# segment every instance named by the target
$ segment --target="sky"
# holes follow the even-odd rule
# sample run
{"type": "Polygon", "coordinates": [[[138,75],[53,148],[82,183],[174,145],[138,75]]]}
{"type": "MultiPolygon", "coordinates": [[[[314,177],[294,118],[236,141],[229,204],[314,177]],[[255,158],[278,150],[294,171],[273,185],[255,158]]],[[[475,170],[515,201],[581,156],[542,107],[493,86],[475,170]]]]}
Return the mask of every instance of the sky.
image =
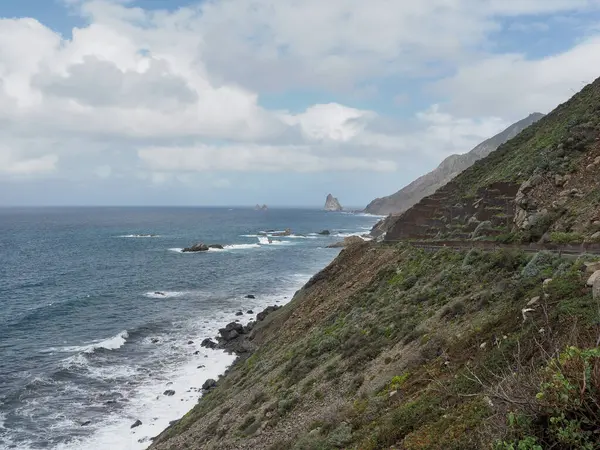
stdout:
{"type": "Polygon", "coordinates": [[[392,193],[438,165],[448,155],[465,152],[532,112],[549,112],[600,75],[600,0],[134,0],[1,0],[0,5],[0,206],[33,205],[243,205],[320,206],[331,192],[346,206],[363,207],[372,199],[392,193]]]}

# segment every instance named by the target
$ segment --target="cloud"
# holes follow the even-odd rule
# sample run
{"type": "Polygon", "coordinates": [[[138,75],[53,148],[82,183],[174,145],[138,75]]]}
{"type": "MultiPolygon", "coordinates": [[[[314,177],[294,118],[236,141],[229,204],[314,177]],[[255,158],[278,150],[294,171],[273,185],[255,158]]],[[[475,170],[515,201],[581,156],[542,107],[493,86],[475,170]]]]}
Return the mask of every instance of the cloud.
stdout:
{"type": "Polygon", "coordinates": [[[50,173],[55,171],[58,158],[56,155],[51,154],[35,157],[28,157],[2,145],[0,148],[0,174],[17,177],[26,176],[30,176],[50,173]]]}
{"type": "Polygon", "coordinates": [[[77,63],[67,68],[68,76],[53,73],[47,74],[39,73],[33,77],[32,84],[44,94],[72,99],[83,105],[94,107],[118,106],[124,108],[147,108],[174,109],[182,105],[194,103],[199,99],[197,93],[189,88],[183,78],[173,75],[164,61],[156,60],[148,60],[148,68],[142,73],[131,70],[121,71],[114,63],[100,60],[95,56],[86,56],[82,63],[77,63]]]}
{"type": "Polygon", "coordinates": [[[453,113],[471,116],[489,114],[512,118],[520,117],[535,111],[548,112],[590,83],[600,74],[600,36],[589,38],[563,53],[540,59],[529,59],[521,54],[507,54],[492,56],[459,69],[455,76],[436,83],[435,90],[444,94],[450,99],[447,105],[453,113]]]}
{"type": "Polygon", "coordinates": [[[513,23],[544,23],[546,15],[598,11],[600,0],[430,0],[422,3],[397,0],[304,0],[207,0],[172,11],[148,10],[132,6],[143,2],[96,0],[71,0],[68,7],[86,20],[67,37],[33,19],[0,19],[0,133],[7,148],[0,149],[0,177],[48,176],[66,179],[131,179],[158,186],[204,182],[207,187],[223,188],[235,178],[224,172],[319,174],[325,175],[358,171],[382,174],[404,170],[406,166],[430,167],[449,154],[466,151],[533,110],[546,111],[565,99],[600,72],[600,39],[592,34],[565,53],[537,60],[525,54],[490,54],[491,41],[513,23]],[[291,107],[267,108],[269,97],[283,92],[291,107]],[[315,92],[323,95],[307,105],[306,98],[315,98],[315,92]],[[205,172],[221,172],[213,177],[205,177],[205,172]]]}
{"type": "Polygon", "coordinates": [[[366,123],[376,118],[376,114],[371,111],[361,110],[334,103],[328,104],[319,104],[310,107],[300,114],[294,115],[284,115],[283,120],[290,125],[295,126],[299,126],[305,138],[311,141],[328,141],[347,142],[353,139],[363,130],[366,123]]]}
{"type": "Polygon", "coordinates": [[[199,144],[191,147],[151,147],[138,150],[138,156],[150,170],[169,172],[208,172],[215,171],[264,173],[275,172],[296,172],[305,173],[335,171],[362,171],[387,172],[397,170],[394,161],[365,157],[350,157],[346,156],[332,157],[325,157],[314,153],[307,147],[284,147],[251,145],[239,146],[224,146],[218,147],[199,144]]]}

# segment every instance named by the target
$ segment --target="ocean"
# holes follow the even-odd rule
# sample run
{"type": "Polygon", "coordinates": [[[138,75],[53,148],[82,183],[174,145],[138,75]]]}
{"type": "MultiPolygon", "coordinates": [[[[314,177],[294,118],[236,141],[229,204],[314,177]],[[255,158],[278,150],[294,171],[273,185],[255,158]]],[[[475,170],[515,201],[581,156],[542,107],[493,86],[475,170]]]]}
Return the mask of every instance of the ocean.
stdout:
{"type": "Polygon", "coordinates": [[[101,450],[145,450],[151,439],[194,406],[204,380],[218,377],[236,358],[219,350],[201,348],[202,339],[216,336],[219,328],[236,319],[245,324],[268,305],[284,305],[312,275],[328,264],[340,251],[324,247],[349,235],[367,233],[378,217],[304,209],[273,209],[265,211],[239,208],[10,208],[0,209],[0,449],[101,450]],[[198,242],[225,246],[205,253],[181,253],[182,248],[198,242]],[[260,231],[292,229],[292,236],[265,238],[260,231]],[[323,229],[331,230],[329,237],[316,234],[323,229]],[[163,395],[166,390],[176,391],[174,395],[163,395]],[[143,425],[130,428],[138,419],[143,425]]]}

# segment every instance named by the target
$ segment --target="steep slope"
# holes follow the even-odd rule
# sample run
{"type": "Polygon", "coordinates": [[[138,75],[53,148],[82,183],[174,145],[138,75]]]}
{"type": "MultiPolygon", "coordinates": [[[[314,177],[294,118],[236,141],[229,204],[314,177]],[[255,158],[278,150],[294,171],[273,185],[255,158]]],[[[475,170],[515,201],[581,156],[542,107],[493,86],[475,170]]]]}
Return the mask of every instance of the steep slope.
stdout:
{"type": "Polygon", "coordinates": [[[418,202],[423,198],[433,193],[475,162],[488,155],[500,146],[543,117],[542,113],[534,113],[526,118],[512,125],[502,132],[480,144],[469,152],[461,155],[452,155],[447,158],[434,170],[420,177],[393,195],[373,200],[365,209],[367,213],[380,215],[395,214],[403,212],[418,202]]]}
{"type": "Polygon", "coordinates": [[[543,253],[533,257],[519,252],[457,252],[446,248],[432,254],[405,244],[395,246],[365,243],[345,248],[337,259],[298,292],[290,304],[270,314],[250,335],[256,350],[248,359],[240,360],[190,412],[155,441],[153,450],[202,449],[305,449],[449,449],[462,450],[492,448],[507,450],[525,438],[546,448],[599,448],[560,445],[561,433],[571,426],[584,443],[598,438],[585,434],[597,424],[569,424],[569,420],[594,420],[594,412],[595,390],[600,388],[600,378],[581,379],[580,365],[590,364],[600,370],[600,352],[580,354],[574,349],[560,360],[574,365],[564,376],[573,388],[551,385],[553,379],[564,374],[556,368],[555,351],[570,345],[593,347],[597,334],[598,307],[585,283],[588,276],[580,270],[583,260],[566,259],[543,253]],[[553,417],[560,422],[551,430],[548,425],[553,417]],[[567,395],[563,405],[559,395],[567,395]],[[566,423],[560,423],[563,412],[566,423]]]}
{"type": "Polygon", "coordinates": [[[504,242],[527,242],[545,240],[578,242],[600,238],[600,188],[597,172],[600,167],[600,80],[596,80],[568,101],[503,145],[484,159],[478,161],[432,195],[423,199],[394,220],[387,232],[386,239],[454,239],[458,238],[497,239],[504,242]]]}
{"type": "Polygon", "coordinates": [[[399,217],[384,243],[362,242],[350,245],[325,269],[313,277],[286,306],[273,312],[240,338],[253,353],[244,355],[199,402],[197,406],[155,440],[152,450],[206,449],[331,450],[335,449],[472,450],[600,449],[600,403],[600,258],[595,256],[565,257],[557,253],[502,249],[485,251],[481,249],[421,248],[411,244],[409,238],[446,236],[530,241],[541,233],[554,240],[593,239],[592,231],[600,226],[600,180],[596,177],[600,161],[600,80],[570,100],[399,217]],[[390,236],[402,238],[403,242],[389,242],[390,236]]]}

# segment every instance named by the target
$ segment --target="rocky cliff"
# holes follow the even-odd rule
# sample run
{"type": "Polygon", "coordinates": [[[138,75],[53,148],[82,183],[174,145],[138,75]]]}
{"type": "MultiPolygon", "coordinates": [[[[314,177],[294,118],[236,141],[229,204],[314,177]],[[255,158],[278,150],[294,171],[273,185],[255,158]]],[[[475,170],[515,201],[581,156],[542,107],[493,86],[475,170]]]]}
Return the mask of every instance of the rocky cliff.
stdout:
{"type": "Polygon", "coordinates": [[[447,158],[434,170],[420,177],[393,195],[373,200],[365,209],[367,213],[380,215],[399,214],[417,203],[423,198],[434,193],[438,189],[446,184],[476,161],[488,155],[500,146],[543,117],[541,113],[535,113],[511,126],[497,135],[485,141],[467,153],[459,155],[452,155],[447,158]]]}
{"type": "Polygon", "coordinates": [[[327,198],[325,203],[324,210],[329,211],[342,211],[343,209],[337,198],[333,197],[332,194],[328,194],[327,198]]]}
{"type": "Polygon", "coordinates": [[[599,238],[600,226],[600,190],[596,174],[600,166],[600,80],[597,80],[565,103],[484,158],[478,161],[432,195],[424,198],[410,209],[388,221],[386,240],[411,239],[494,239],[504,242],[565,241],[580,242],[599,238]]]}
{"type": "Polygon", "coordinates": [[[348,245],[331,264],[312,278],[285,307],[272,312],[245,335],[250,350],[201,398],[197,406],[154,440],[151,450],[247,450],[376,449],[433,450],[600,449],[598,393],[600,389],[600,311],[600,257],[591,255],[564,258],[559,252],[532,253],[530,248],[494,249],[495,243],[548,239],[563,243],[594,239],[600,229],[600,182],[596,176],[600,163],[600,81],[596,81],[570,100],[400,216],[386,238],[395,237],[402,242],[358,242],[348,245]],[[465,248],[416,246],[410,239],[429,239],[440,235],[462,240],[465,248]],[[486,245],[468,246],[472,239],[490,240],[486,245]]]}

